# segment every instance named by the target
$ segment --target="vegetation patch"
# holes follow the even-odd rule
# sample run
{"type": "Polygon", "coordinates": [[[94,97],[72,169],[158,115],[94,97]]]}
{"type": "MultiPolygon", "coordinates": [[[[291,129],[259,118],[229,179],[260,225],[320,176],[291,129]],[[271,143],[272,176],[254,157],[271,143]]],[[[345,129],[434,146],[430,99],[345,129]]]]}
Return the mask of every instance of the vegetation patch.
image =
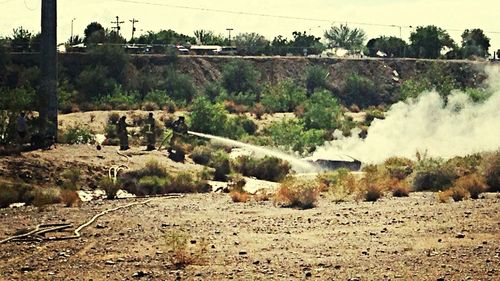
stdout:
{"type": "Polygon", "coordinates": [[[275,202],[284,206],[289,207],[303,209],[309,209],[315,207],[318,198],[319,192],[319,186],[316,181],[301,180],[297,178],[291,177],[287,177],[280,185],[276,193],[275,202]]]}

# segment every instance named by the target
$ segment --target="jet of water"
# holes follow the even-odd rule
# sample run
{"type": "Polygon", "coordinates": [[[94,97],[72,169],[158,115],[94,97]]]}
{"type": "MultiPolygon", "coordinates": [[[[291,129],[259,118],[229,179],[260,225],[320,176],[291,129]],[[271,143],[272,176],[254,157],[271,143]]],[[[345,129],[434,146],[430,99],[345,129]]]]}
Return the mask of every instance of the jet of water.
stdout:
{"type": "Polygon", "coordinates": [[[189,134],[200,137],[212,140],[230,146],[243,148],[251,151],[260,156],[270,156],[282,159],[288,161],[292,167],[293,170],[298,173],[307,173],[316,172],[320,169],[318,167],[305,160],[296,157],[283,152],[267,148],[249,144],[218,136],[190,131],[188,131],[189,134]]]}

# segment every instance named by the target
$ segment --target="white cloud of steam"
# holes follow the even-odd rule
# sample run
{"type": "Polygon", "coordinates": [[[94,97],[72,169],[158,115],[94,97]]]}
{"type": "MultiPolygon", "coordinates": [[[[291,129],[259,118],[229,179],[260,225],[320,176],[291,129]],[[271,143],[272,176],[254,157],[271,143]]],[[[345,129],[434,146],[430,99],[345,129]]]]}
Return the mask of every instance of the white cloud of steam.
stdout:
{"type": "Polygon", "coordinates": [[[488,100],[480,104],[473,104],[465,94],[457,91],[448,97],[448,104],[444,107],[444,103],[437,92],[428,92],[421,94],[418,100],[398,103],[393,105],[387,113],[385,120],[375,120],[369,128],[368,137],[364,140],[357,137],[343,138],[333,141],[318,149],[315,154],[315,158],[336,158],[340,154],[349,155],[360,160],[365,163],[379,163],[392,156],[401,156],[414,159],[417,151],[423,152],[427,151],[428,156],[449,158],[455,156],[465,155],[477,152],[496,150],[500,148],[500,67],[489,66],[485,69],[489,77],[487,83],[493,94],[488,100]]]}

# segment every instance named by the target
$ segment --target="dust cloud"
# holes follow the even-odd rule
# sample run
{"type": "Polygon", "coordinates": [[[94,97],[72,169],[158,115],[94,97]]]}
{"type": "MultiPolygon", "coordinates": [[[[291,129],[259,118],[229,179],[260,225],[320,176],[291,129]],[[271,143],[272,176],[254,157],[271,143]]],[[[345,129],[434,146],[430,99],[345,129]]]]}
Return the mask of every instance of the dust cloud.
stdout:
{"type": "MultiPolygon", "coordinates": [[[[473,103],[466,94],[455,90],[448,98],[448,103],[445,103],[436,91],[422,93],[418,99],[394,104],[386,114],[385,120],[375,120],[369,128],[368,137],[363,140],[357,137],[343,138],[339,132],[335,132],[337,140],[328,143],[318,149],[314,156],[321,158],[337,158],[337,155],[348,155],[358,159],[365,163],[379,163],[392,156],[400,156],[414,159],[417,151],[422,153],[427,152],[427,156],[449,158],[479,152],[496,150],[500,148],[500,66],[489,66],[485,69],[488,76],[486,84],[492,95],[484,103],[473,103]]],[[[353,135],[357,136],[355,131],[353,135]]]]}

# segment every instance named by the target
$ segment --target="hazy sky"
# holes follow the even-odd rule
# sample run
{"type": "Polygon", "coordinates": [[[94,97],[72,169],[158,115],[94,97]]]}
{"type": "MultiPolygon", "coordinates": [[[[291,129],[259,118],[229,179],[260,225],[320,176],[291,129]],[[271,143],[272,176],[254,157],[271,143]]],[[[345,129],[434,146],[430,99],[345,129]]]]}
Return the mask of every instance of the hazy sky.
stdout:
{"type": "MultiPolygon", "coordinates": [[[[257,32],[264,35],[270,40],[280,34],[290,38],[293,31],[306,31],[320,37],[333,24],[349,22],[351,26],[363,28],[369,38],[385,35],[399,36],[399,27],[368,25],[360,25],[355,23],[365,23],[402,26],[402,38],[408,41],[409,34],[414,26],[434,24],[447,30],[458,43],[464,28],[482,28],[490,38],[492,47],[489,52],[500,49],[500,21],[497,16],[500,9],[500,0],[349,0],[277,0],[273,1],[257,0],[219,0],[215,1],[201,0],[75,0],[58,0],[58,42],[65,42],[70,36],[72,19],[74,18],[74,35],[82,35],[87,24],[93,21],[98,21],[105,27],[110,28],[117,15],[125,22],[122,26],[122,34],[127,38],[131,38],[131,18],[138,19],[136,35],[151,30],[170,29],[190,35],[197,29],[207,29],[226,35],[226,28],[234,28],[233,34],[241,32],[257,32]],[[171,5],[197,8],[223,10],[259,14],[274,15],[278,17],[270,17],[225,13],[212,11],[173,7],[171,5]],[[312,20],[280,18],[279,16],[316,19],[312,20]]],[[[14,27],[22,26],[33,32],[40,31],[40,12],[41,0],[0,0],[0,36],[10,36],[14,27]]]]}

